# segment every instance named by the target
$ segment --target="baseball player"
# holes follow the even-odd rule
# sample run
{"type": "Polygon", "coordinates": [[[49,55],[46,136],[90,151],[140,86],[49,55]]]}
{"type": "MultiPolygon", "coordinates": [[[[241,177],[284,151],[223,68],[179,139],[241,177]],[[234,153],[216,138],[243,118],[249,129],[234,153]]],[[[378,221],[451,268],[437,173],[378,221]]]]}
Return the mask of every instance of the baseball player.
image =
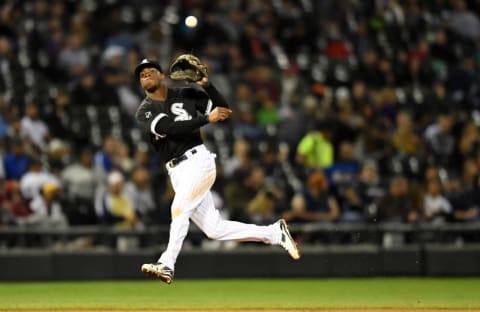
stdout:
{"type": "Polygon", "coordinates": [[[195,56],[189,54],[178,57],[170,67],[170,79],[181,80],[180,86],[174,87],[165,85],[166,77],[157,61],[145,59],[138,64],[134,72],[146,94],[145,98],[137,109],[136,118],[142,130],[149,138],[154,148],[166,162],[166,166],[175,194],[171,209],[171,221],[168,245],[156,263],[143,264],[141,269],[145,274],[156,277],[168,284],[173,281],[176,260],[188,231],[190,219],[210,238],[218,240],[253,241],[283,246],[293,259],[300,259],[300,253],[288,230],[286,222],[282,219],[268,226],[260,226],[222,219],[214,204],[210,190],[216,177],[215,155],[206,148],[201,139],[200,128],[209,123],[215,123],[226,120],[232,112],[224,98],[209,81],[207,69],[195,56]]]}

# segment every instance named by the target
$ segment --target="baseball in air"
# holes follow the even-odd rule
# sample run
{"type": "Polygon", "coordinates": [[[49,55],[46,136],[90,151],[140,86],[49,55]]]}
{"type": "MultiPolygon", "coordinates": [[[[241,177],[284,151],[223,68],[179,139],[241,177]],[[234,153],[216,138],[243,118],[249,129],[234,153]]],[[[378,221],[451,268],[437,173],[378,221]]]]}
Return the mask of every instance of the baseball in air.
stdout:
{"type": "Polygon", "coordinates": [[[188,27],[193,28],[197,26],[198,22],[197,18],[194,16],[191,15],[185,18],[185,25],[188,27]]]}

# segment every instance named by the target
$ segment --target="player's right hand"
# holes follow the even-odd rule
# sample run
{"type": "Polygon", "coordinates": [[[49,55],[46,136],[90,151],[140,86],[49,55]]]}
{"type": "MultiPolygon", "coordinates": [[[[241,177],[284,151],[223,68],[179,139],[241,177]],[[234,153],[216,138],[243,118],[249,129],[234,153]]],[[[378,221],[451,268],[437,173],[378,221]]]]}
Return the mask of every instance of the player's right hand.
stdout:
{"type": "Polygon", "coordinates": [[[232,110],[228,108],[222,107],[216,107],[209,115],[208,119],[210,123],[213,123],[225,120],[231,116],[232,110]]]}

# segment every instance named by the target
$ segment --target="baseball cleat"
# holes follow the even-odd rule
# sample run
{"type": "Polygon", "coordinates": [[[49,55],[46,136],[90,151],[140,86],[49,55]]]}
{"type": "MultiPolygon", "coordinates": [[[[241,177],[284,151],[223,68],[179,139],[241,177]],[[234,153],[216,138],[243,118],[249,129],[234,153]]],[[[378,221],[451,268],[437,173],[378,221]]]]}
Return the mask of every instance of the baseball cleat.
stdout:
{"type": "Polygon", "coordinates": [[[152,276],[158,278],[164,282],[170,285],[173,280],[174,271],[160,262],[156,263],[153,263],[143,264],[141,268],[141,271],[147,275],[152,276]]]}
{"type": "Polygon", "coordinates": [[[296,243],[292,237],[288,229],[288,225],[284,219],[280,219],[280,220],[276,222],[279,224],[281,232],[281,239],[279,244],[287,251],[294,260],[298,260],[300,257],[300,253],[296,243]]]}

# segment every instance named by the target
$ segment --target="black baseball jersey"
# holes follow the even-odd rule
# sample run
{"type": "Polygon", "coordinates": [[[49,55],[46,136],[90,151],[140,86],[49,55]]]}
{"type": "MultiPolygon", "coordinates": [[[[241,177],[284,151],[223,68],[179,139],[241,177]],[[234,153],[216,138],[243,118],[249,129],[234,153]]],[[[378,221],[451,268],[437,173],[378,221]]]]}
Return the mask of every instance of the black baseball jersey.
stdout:
{"type": "Polygon", "coordinates": [[[219,106],[228,107],[226,101],[212,85],[202,88],[194,84],[190,84],[180,87],[168,88],[166,100],[163,102],[154,100],[148,97],[143,100],[136,112],[136,119],[143,132],[148,135],[151,143],[164,161],[168,161],[173,158],[181,156],[186,151],[191,148],[202,143],[200,132],[200,127],[208,123],[208,115],[214,107],[219,106]]]}

